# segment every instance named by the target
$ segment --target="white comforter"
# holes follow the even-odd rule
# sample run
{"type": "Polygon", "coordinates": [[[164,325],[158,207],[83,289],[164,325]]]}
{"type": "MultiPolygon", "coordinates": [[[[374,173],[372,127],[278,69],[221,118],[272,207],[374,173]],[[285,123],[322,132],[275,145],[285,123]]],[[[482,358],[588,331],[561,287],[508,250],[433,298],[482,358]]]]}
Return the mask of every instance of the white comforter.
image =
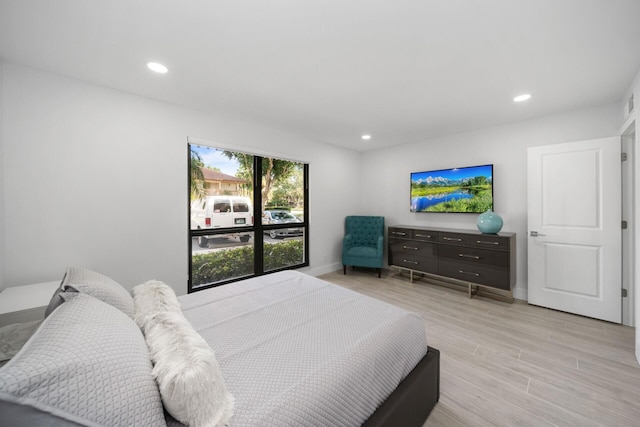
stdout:
{"type": "Polygon", "coordinates": [[[228,388],[235,398],[235,412],[230,426],[356,426],[364,422],[386,398],[426,353],[427,347],[423,320],[418,316],[394,306],[295,271],[276,273],[179,297],[185,316],[215,351],[228,388]]]}

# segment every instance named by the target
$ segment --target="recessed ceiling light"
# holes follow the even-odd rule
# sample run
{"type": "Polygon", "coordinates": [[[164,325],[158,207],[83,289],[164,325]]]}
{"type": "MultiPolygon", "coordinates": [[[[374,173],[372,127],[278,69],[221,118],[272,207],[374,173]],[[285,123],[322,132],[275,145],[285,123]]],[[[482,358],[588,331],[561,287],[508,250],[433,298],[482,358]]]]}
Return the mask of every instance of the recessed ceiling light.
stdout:
{"type": "Polygon", "coordinates": [[[516,102],[522,102],[530,99],[532,95],[528,94],[522,94],[513,98],[513,101],[516,102]]]}
{"type": "Polygon", "coordinates": [[[146,64],[149,69],[158,73],[162,73],[163,74],[168,72],[168,68],[162,64],[154,62],[150,62],[146,64]]]}
{"type": "Polygon", "coordinates": [[[369,140],[371,139],[371,135],[365,134],[361,136],[361,139],[364,140],[369,140]]]}

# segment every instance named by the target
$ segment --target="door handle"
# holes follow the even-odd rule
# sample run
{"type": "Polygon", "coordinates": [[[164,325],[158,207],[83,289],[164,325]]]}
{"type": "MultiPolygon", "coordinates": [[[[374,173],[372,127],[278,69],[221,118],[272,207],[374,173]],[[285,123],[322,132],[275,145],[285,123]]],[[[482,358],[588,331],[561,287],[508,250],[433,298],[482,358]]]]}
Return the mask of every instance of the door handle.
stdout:
{"type": "Polygon", "coordinates": [[[530,236],[532,237],[547,236],[544,234],[542,234],[537,231],[530,231],[530,236]]]}

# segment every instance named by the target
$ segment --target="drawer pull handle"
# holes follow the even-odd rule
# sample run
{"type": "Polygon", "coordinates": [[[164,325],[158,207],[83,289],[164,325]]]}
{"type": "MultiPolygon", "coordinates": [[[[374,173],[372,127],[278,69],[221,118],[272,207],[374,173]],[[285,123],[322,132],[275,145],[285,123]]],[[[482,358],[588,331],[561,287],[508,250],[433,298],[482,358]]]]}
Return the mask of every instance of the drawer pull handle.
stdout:
{"type": "Polygon", "coordinates": [[[404,259],[403,262],[406,263],[411,263],[417,265],[420,263],[416,261],[411,261],[404,259]]]}
{"type": "Polygon", "coordinates": [[[498,245],[501,243],[494,241],[485,241],[477,240],[477,243],[480,244],[485,244],[498,245]]]}
{"type": "Polygon", "coordinates": [[[407,234],[403,232],[401,232],[393,231],[392,234],[404,236],[407,234]]]}
{"type": "Polygon", "coordinates": [[[464,241],[460,238],[455,238],[443,237],[443,240],[450,241],[456,241],[461,242],[464,241]]]}
{"type": "Polygon", "coordinates": [[[478,260],[481,258],[479,256],[469,255],[461,253],[460,252],[459,257],[468,258],[470,258],[478,260]]]}
{"type": "Polygon", "coordinates": [[[412,247],[404,245],[403,245],[403,249],[409,249],[418,250],[420,249],[416,247],[412,247]]]}
{"type": "Polygon", "coordinates": [[[457,271],[462,274],[472,275],[476,277],[479,277],[479,274],[477,273],[469,272],[461,270],[457,271]]]}
{"type": "Polygon", "coordinates": [[[421,237],[432,238],[432,236],[430,235],[424,235],[416,233],[415,236],[417,237],[421,237]]]}

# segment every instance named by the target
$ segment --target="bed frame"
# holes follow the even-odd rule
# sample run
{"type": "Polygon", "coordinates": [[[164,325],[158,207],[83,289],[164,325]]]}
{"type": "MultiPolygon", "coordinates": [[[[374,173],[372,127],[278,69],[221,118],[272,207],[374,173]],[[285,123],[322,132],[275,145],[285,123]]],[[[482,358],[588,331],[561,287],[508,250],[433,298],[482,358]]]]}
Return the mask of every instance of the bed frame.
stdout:
{"type": "Polygon", "coordinates": [[[421,427],[439,399],[440,369],[440,351],[429,346],[427,353],[409,374],[377,409],[363,425],[363,427],[381,427],[386,426],[421,427]]]}

